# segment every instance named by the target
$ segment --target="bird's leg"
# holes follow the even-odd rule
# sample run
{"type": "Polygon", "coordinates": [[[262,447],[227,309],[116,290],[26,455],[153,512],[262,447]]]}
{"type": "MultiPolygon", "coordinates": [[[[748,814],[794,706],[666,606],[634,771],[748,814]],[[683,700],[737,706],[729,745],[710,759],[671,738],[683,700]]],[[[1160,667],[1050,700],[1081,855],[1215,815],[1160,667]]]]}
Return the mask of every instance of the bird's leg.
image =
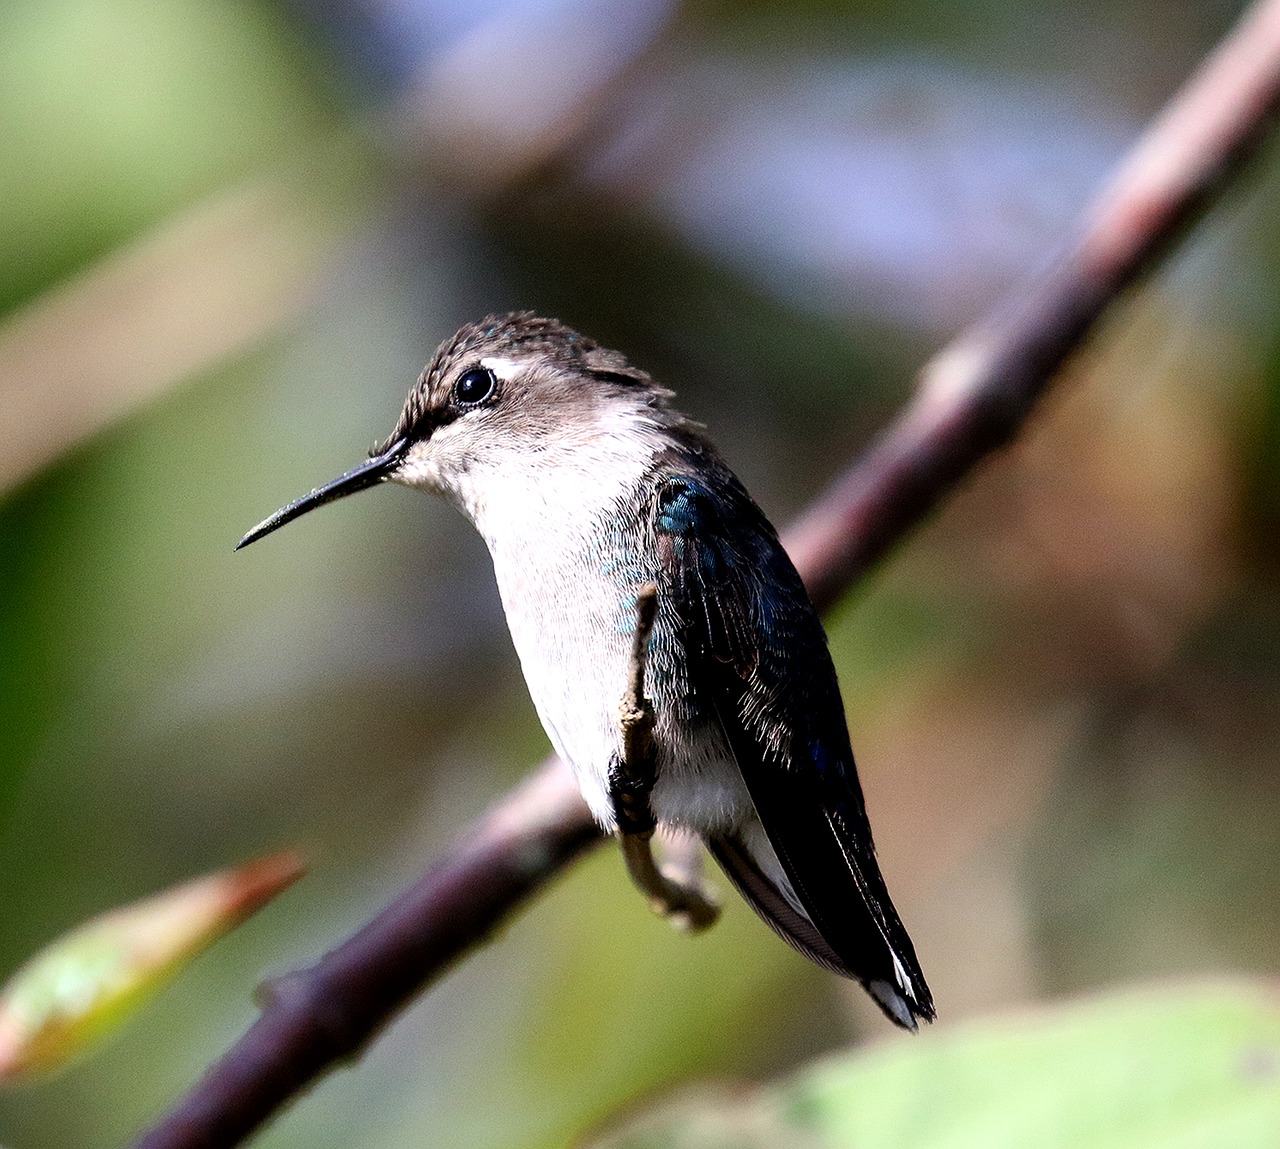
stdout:
{"type": "Polygon", "coordinates": [[[677,928],[691,932],[707,928],[717,920],[720,908],[711,891],[703,885],[696,867],[686,865],[663,871],[656,863],[650,846],[657,826],[648,800],[657,778],[653,747],[654,713],[644,693],[644,680],[649,642],[657,610],[657,588],[650,584],[643,587],[637,595],[637,614],[626,689],[619,716],[623,749],[611,772],[611,793],[623,857],[632,881],[646,897],[652,909],[672,922],[677,928]]]}
{"type": "Polygon", "coordinates": [[[661,873],[679,886],[699,890],[708,901],[717,902],[715,890],[704,882],[704,850],[701,838],[695,834],[659,826],[655,835],[655,845],[661,873]]]}

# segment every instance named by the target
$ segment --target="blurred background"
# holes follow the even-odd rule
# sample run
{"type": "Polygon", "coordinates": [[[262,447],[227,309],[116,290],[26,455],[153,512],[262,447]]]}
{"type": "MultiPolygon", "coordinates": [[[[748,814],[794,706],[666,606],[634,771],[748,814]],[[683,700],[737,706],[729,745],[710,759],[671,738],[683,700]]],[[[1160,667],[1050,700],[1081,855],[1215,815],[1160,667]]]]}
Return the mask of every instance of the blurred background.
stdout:
{"type": "MultiPolygon", "coordinates": [[[[0,1145],[120,1145],[183,1090],[253,1017],[252,985],[325,950],[378,908],[547,751],[511,651],[483,545],[446,505],[390,488],[331,507],[240,555],[231,546],[259,518],[358,461],[392,426],[405,393],[436,344],[461,321],[514,306],[560,315],[672,384],[775,520],[785,523],[904,403],[922,360],[1044,258],[1125,146],[1241,9],[1225,0],[738,0],[6,0],[0,27],[0,976],[60,931],[104,908],[289,843],[313,860],[310,878],[200,961],[102,1053],[45,1084],[0,1095],[0,1145]]],[[[1274,146],[1155,278],[1118,309],[1015,447],[986,468],[828,620],[882,861],[948,1027],[961,1019],[1164,975],[1273,973],[1280,940],[1280,554],[1280,166],[1274,146]]],[[[356,1069],[328,1079],[259,1139],[263,1147],[559,1146],[637,1100],[695,1081],[762,1078],[859,1039],[899,1040],[859,994],[796,957],[733,898],[720,927],[691,941],[648,914],[612,850],[599,850],[388,1030],[356,1069]]]]}

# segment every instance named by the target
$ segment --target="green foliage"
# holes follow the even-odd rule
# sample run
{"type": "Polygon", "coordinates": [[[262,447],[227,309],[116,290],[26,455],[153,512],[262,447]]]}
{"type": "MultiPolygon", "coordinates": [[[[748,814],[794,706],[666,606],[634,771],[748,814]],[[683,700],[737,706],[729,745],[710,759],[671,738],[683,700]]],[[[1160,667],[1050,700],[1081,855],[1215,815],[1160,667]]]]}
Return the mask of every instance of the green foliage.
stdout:
{"type": "Polygon", "coordinates": [[[0,5],[0,158],[0,312],[195,197],[245,176],[300,141],[306,142],[327,118],[290,48],[288,30],[260,7],[243,1],[207,5],[196,0],[52,0],[48,4],[21,1],[0,5]]]}
{"type": "Polygon", "coordinates": [[[51,1074],[81,1056],[138,1012],[140,1007],[203,950],[255,912],[302,875],[301,863],[293,854],[281,854],[181,885],[152,897],[98,916],[57,939],[23,966],[0,991],[0,1084],[51,1074]]]}
{"type": "Polygon", "coordinates": [[[694,1099],[596,1143],[596,1149],[984,1149],[1173,1149],[1270,1147],[1280,1126],[1280,1010],[1273,992],[1258,984],[1169,987],[1109,995],[1035,1014],[979,1023],[913,1040],[889,1040],[860,1052],[821,1062],[789,1080],[749,1095],[694,1099]]]}

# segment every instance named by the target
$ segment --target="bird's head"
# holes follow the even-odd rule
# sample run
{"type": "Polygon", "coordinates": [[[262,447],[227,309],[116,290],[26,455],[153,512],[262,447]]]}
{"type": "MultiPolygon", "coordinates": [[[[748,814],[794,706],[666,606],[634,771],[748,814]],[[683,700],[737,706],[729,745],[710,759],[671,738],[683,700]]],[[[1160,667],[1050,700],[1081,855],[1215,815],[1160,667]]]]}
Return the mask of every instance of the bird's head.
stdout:
{"type": "Polygon", "coordinates": [[[644,435],[684,421],[666,406],[671,393],[617,352],[605,348],[556,320],[518,311],[468,324],[442,343],[408,395],[394,430],[360,465],[284,507],[247,533],[236,548],[244,547],[316,507],[388,480],[448,495],[476,517],[470,502],[495,479],[508,483],[536,483],[539,474],[572,460],[585,470],[624,455],[633,442],[638,452],[644,435]]]}

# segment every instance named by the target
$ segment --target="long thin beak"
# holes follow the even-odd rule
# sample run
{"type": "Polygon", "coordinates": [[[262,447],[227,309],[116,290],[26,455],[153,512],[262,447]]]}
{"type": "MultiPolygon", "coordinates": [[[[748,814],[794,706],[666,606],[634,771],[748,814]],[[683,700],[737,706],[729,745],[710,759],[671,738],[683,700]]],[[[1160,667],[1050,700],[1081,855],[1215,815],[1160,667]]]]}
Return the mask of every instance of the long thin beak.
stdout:
{"type": "Polygon", "coordinates": [[[387,450],[352,469],[339,477],[287,505],[251,529],[235,546],[238,550],[260,539],[283,525],[320,506],[387,480],[403,460],[408,443],[404,438],[391,445],[387,450]]]}

